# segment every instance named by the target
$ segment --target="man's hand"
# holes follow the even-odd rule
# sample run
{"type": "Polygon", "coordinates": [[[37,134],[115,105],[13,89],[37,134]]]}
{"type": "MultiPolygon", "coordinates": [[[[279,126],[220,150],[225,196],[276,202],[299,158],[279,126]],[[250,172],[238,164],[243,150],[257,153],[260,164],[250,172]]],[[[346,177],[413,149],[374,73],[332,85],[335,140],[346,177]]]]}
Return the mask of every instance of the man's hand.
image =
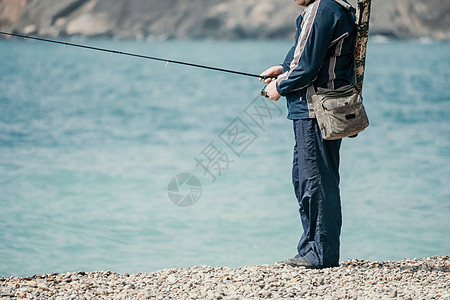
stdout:
{"type": "Polygon", "coordinates": [[[276,77],[277,77],[281,74],[282,74],[283,67],[281,66],[274,66],[269,68],[259,75],[261,76],[258,80],[262,81],[268,85],[265,88],[268,97],[272,100],[277,101],[281,96],[278,92],[276,88],[276,77]],[[265,78],[264,80],[264,77],[271,77],[269,78],[265,78]]]}
{"type": "Polygon", "coordinates": [[[276,88],[276,82],[277,81],[273,80],[266,86],[265,90],[267,94],[267,95],[271,100],[275,101],[279,100],[279,99],[281,96],[278,92],[276,88]]]}
{"type": "Polygon", "coordinates": [[[259,75],[261,76],[259,79],[259,80],[264,82],[264,83],[268,84],[277,79],[275,78],[277,77],[281,74],[282,74],[283,67],[281,66],[274,66],[269,68],[259,75]],[[268,78],[264,79],[264,77],[275,77],[273,78],[268,78]]]}

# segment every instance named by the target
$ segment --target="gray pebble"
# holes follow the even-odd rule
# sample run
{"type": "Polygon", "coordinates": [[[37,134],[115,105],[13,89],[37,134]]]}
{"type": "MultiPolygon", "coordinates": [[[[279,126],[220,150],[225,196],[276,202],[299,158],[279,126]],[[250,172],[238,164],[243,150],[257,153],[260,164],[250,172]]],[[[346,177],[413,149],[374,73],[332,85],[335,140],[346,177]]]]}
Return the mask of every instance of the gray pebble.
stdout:
{"type": "Polygon", "coordinates": [[[448,256],[438,256],[421,259],[405,259],[400,261],[372,262],[361,260],[351,260],[343,262],[339,267],[320,270],[312,270],[300,269],[277,263],[270,265],[252,266],[233,269],[222,267],[197,266],[189,268],[175,269],[166,269],[151,273],[125,274],[118,274],[111,271],[44,274],[27,278],[13,277],[0,277],[0,298],[25,299],[149,299],[239,299],[271,298],[276,299],[288,298],[293,299],[387,299],[391,298],[412,299],[450,299],[450,260],[448,256]]]}

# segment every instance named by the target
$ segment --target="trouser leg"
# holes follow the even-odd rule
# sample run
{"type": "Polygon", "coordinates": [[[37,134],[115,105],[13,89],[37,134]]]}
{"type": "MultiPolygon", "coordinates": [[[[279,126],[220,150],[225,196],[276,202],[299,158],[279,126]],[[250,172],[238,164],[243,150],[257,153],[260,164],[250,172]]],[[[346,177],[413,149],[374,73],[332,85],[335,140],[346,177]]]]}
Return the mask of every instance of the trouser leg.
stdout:
{"type": "Polygon", "coordinates": [[[339,265],[339,240],[342,222],[339,186],[339,152],[341,140],[326,141],[322,139],[319,128],[315,119],[308,119],[304,120],[294,120],[294,130],[296,142],[294,150],[294,157],[292,175],[295,192],[299,205],[300,218],[304,230],[298,245],[298,256],[307,258],[317,267],[330,267],[339,265]]]}

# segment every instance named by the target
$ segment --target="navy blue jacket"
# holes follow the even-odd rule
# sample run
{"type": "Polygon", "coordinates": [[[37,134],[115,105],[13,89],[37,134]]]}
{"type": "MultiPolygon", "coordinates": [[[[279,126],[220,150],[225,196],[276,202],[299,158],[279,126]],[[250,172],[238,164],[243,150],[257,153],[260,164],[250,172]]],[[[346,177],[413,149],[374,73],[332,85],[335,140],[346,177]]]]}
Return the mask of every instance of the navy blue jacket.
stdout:
{"type": "Polygon", "coordinates": [[[297,28],[295,42],[285,58],[283,65],[283,73],[278,77],[276,86],[280,95],[286,96],[289,119],[306,119],[315,117],[310,100],[306,96],[306,91],[309,84],[314,81],[314,86],[335,89],[353,82],[353,66],[354,60],[353,56],[355,28],[354,15],[333,0],[317,0],[307,6],[297,20],[297,28]]]}

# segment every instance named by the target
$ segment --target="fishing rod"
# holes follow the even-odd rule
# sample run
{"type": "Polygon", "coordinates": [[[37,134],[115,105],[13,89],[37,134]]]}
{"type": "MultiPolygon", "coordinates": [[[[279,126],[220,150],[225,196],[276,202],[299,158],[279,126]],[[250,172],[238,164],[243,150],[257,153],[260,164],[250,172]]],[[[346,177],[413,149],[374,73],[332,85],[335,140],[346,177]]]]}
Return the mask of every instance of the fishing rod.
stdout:
{"type": "Polygon", "coordinates": [[[156,57],[125,52],[114,50],[96,47],[66,42],[59,41],[45,38],[32,36],[13,33],[0,31],[0,34],[27,39],[35,40],[52,43],[81,48],[98,51],[105,52],[122,55],[135,57],[145,59],[153,60],[182,65],[193,67],[200,68],[222,72],[225,72],[240,75],[259,78],[263,79],[272,78],[276,78],[271,76],[262,76],[254,74],[221,68],[214,67],[186,62],[156,57]]]}

